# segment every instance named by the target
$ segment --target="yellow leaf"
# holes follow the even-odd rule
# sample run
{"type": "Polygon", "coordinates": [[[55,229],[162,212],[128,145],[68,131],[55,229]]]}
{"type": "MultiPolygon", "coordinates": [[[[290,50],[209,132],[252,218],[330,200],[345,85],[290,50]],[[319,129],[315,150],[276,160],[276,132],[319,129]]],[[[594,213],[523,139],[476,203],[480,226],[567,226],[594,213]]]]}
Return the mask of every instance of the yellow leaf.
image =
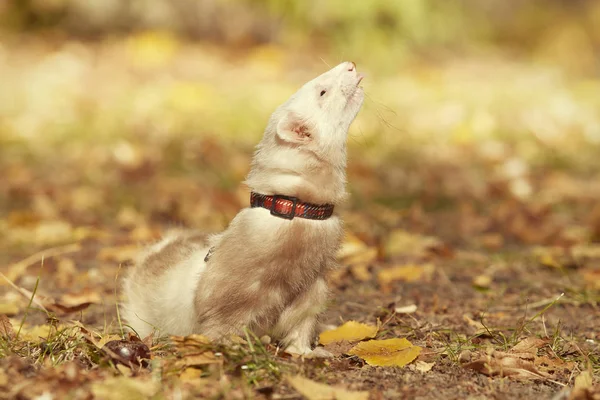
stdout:
{"type": "Polygon", "coordinates": [[[371,274],[368,269],[367,265],[363,264],[356,264],[358,265],[353,265],[350,269],[352,273],[353,276],[360,281],[365,282],[370,281],[371,279],[371,274]]]}
{"type": "Polygon", "coordinates": [[[357,237],[350,233],[346,233],[344,240],[336,256],[340,259],[344,258],[363,252],[368,249],[368,246],[357,237]]]}
{"type": "Polygon", "coordinates": [[[297,375],[292,377],[288,375],[287,380],[293,388],[309,400],[335,400],[339,399],[350,400],[367,400],[369,396],[369,392],[365,391],[351,391],[344,389],[334,387],[307,379],[297,375]]]}
{"type": "Polygon", "coordinates": [[[407,265],[398,266],[382,270],[378,274],[378,281],[384,288],[388,286],[393,282],[398,281],[412,282],[421,279],[424,274],[430,275],[433,271],[434,267],[430,264],[420,265],[409,264],[407,265]]]}
{"type": "Polygon", "coordinates": [[[475,277],[474,277],[472,283],[473,281],[473,285],[477,287],[486,289],[489,288],[492,282],[492,278],[488,275],[479,275],[475,277]]]}
{"type": "Polygon", "coordinates": [[[103,348],[105,344],[109,342],[114,340],[118,340],[122,339],[120,336],[116,335],[109,335],[102,336],[98,341],[94,343],[99,349],[103,348]]]}
{"type": "Polygon", "coordinates": [[[404,230],[399,229],[391,232],[385,246],[385,251],[388,256],[406,255],[421,256],[427,252],[428,250],[439,246],[442,244],[440,240],[434,237],[424,236],[412,234],[404,230]]]}
{"type": "Polygon", "coordinates": [[[372,340],[360,343],[351,349],[348,354],[357,356],[365,360],[369,365],[378,366],[405,366],[416,358],[420,353],[422,348],[418,346],[414,346],[411,342],[404,338],[393,338],[395,339],[377,340],[372,340]]]}
{"type": "Polygon", "coordinates": [[[10,302],[12,303],[0,303],[0,314],[4,314],[7,315],[12,316],[18,313],[20,309],[20,308],[17,304],[10,302]]]}
{"type": "Polygon", "coordinates": [[[377,256],[377,248],[372,247],[363,250],[363,251],[355,253],[346,257],[342,260],[343,264],[348,265],[369,264],[376,260],[377,256]]]}
{"type": "MultiPolygon", "coordinates": [[[[573,394],[578,393],[584,394],[587,390],[592,388],[593,383],[593,379],[592,372],[587,370],[578,375],[575,379],[575,383],[573,389],[573,394]]],[[[580,398],[574,396],[571,398],[580,398]]],[[[581,398],[584,398],[583,395],[581,398]]]]}
{"type": "Polygon", "coordinates": [[[194,368],[186,368],[180,375],[180,377],[179,377],[182,382],[189,383],[199,384],[202,379],[202,374],[206,373],[202,369],[194,368]]]}
{"type": "Polygon", "coordinates": [[[319,339],[320,344],[325,345],[331,343],[345,341],[356,342],[368,338],[373,338],[377,334],[379,327],[377,326],[372,326],[354,321],[349,321],[335,329],[327,331],[321,333],[319,339]]]}
{"type": "Polygon", "coordinates": [[[181,359],[177,361],[175,365],[176,365],[178,369],[181,369],[189,367],[194,367],[209,364],[221,364],[223,361],[223,359],[218,357],[211,351],[207,351],[202,353],[192,354],[187,354],[181,359]]]}

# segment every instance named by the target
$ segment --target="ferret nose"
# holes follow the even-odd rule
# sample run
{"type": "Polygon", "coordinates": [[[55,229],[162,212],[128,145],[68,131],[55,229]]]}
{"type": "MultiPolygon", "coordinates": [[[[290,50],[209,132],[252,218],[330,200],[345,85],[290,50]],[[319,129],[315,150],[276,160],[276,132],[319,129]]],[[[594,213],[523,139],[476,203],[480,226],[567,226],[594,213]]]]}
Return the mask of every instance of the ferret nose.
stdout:
{"type": "Polygon", "coordinates": [[[348,71],[352,71],[355,70],[356,66],[357,65],[353,62],[349,62],[349,63],[348,71]]]}

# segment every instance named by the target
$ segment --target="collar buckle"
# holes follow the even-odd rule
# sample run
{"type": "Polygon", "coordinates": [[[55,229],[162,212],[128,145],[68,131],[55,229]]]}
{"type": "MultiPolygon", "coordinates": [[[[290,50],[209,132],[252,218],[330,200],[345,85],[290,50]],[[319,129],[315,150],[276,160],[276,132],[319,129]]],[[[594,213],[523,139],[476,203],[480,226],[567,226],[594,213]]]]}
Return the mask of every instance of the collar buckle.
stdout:
{"type": "MultiPolygon", "coordinates": [[[[270,214],[278,217],[286,219],[291,220],[295,217],[297,205],[299,199],[296,197],[287,196],[283,195],[273,195],[272,198],[273,198],[272,203],[270,209],[270,214]],[[277,201],[281,199],[287,200],[292,202],[292,206],[290,212],[282,212],[277,210],[277,201]]],[[[283,210],[284,208],[280,208],[283,210]]]]}

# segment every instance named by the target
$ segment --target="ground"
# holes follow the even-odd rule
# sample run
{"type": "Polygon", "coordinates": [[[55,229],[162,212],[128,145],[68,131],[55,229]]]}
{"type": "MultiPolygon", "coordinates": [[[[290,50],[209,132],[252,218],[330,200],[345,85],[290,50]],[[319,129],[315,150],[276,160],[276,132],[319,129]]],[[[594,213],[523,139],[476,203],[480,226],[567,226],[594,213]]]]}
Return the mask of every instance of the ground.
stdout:
{"type": "Polygon", "coordinates": [[[370,366],[363,357],[348,354],[357,341],[325,344],[334,358],[293,357],[280,351],[275,344],[249,334],[224,347],[197,337],[155,341],[126,334],[118,313],[121,279],[138,250],[174,226],[219,231],[248,201],[248,192],[241,184],[266,117],[310,72],[325,68],[267,48],[231,64],[218,50],[191,45],[166,56],[149,52],[144,41],[170,39],[141,36],[122,44],[37,43],[12,51],[3,67],[3,84],[19,93],[3,125],[0,194],[0,263],[4,277],[0,283],[0,398],[188,398],[300,398],[303,385],[309,398],[319,398],[312,386],[294,381],[294,375],[350,391],[367,391],[371,399],[597,398],[600,367],[600,183],[594,128],[598,83],[558,78],[553,70],[506,62],[474,60],[427,67],[415,65],[396,75],[379,78],[372,70],[365,83],[368,100],[350,135],[348,176],[350,199],[339,211],[346,223],[347,236],[339,255],[340,267],[329,276],[332,298],[322,322],[336,327],[353,320],[378,328],[374,339],[404,338],[421,349],[417,357],[399,366],[370,366]],[[285,56],[296,71],[277,67],[285,56]],[[526,83],[502,80],[517,73],[526,83]],[[514,99],[526,96],[532,101],[525,107],[514,99]],[[224,77],[216,82],[207,79],[217,71],[224,77]],[[247,106],[251,93],[260,93],[252,106],[247,106]],[[232,119],[223,119],[232,109],[241,110],[232,119]],[[141,66],[135,56],[155,60],[141,66]],[[565,122],[564,109],[578,117],[565,122]],[[140,366],[136,354],[149,359],[140,366]],[[555,127],[563,134],[546,134],[555,127]]]}

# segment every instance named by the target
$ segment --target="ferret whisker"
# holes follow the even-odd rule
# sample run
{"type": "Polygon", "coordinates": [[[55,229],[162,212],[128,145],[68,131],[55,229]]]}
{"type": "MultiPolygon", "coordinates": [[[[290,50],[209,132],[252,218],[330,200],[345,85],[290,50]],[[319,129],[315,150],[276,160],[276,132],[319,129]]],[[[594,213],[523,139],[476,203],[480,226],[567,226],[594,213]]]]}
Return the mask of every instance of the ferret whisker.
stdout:
{"type": "Polygon", "coordinates": [[[319,56],[319,58],[328,68],[332,68],[331,67],[323,58],[319,56]]]}
{"type": "MultiPolygon", "coordinates": [[[[365,95],[370,101],[372,101],[375,107],[375,112],[378,118],[385,126],[398,132],[405,133],[405,130],[401,129],[390,122],[384,117],[380,110],[377,106],[378,103],[373,100],[366,92],[365,95]]],[[[396,112],[390,109],[393,113],[397,116],[396,112]]]]}
{"type": "Polygon", "coordinates": [[[395,110],[381,102],[376,100],[371,96],[367,93],[365,93],[369,100],[376,104],[381,106],[382,107],[387,111],[391,113],[396,116],[397,116],[397,112],[395,110]]]}

